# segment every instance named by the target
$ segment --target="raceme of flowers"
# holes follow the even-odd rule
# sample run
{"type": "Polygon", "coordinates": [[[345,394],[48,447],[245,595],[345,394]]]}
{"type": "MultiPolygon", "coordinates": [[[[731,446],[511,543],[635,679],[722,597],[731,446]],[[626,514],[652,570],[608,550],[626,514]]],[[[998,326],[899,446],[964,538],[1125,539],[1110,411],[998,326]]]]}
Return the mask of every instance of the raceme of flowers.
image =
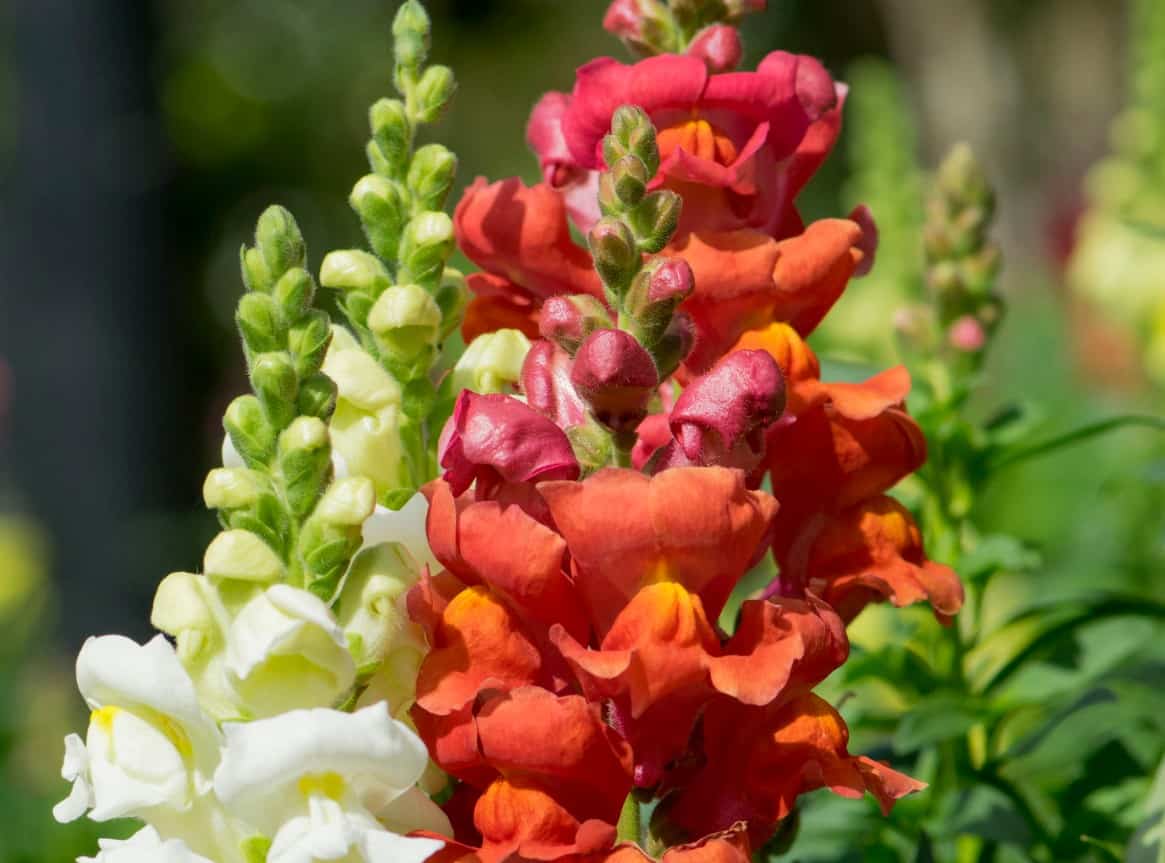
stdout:
{"type": "Polygon", "coordinates": [[[903,405],[911,383],[901,367],[859,383],[827,383],[806,339],[854,277],[871,268],[877,235],[868,211],[804,225],[794,202],[838,137],[845,91],[815,59],[774,51],[753,72],[733,72],[742,55],[735,23],[764,2],[709,5],[615,0],[603,23],[648,58],[630,65],[602,58],[580,68],[572,93],[549,93],[535,106],[527,132],[545,179],[531,189],[516,179],[471,184],[450,220],[441,212],[457,160],[437,144],[413,150],[415,125],[435,120],[453,92],[448,69],[425,66],[430,28],[421,4],[409,0],[394,24],[398,100],[380,100],[371,112],[370,173],[351,196],[372,248],[329,253],[319,282],[339,292],[345,327],[312,306],[316,290],[295,220],[277,207],[265,214],[242,262],[247,289],[238,310],[253,392],[228,408],[222,466],[209,474],[203,495],[223,522],[197,573],[173,573],[160,583],[151,620],[164,633],[142,646],[117,635],[89,639],[77,660],[77,683],[92,713],[86,738],[68,737],[63,773],[73,790],[54,812],[60,820],[138,818],[148,825],[127,842],[104,841],[94,861],[234,861],[621,860],[706,855],[743,862],[771,838],[803,794],[824,787],[849,798],[871,793],[884,808],[924,786],[886,764],[850,752],[843,717],[812,690],[848,658],[846,626],[869,602],[928,603],[945,623],[963,603],[958,576],[925,556],[920,528],[888,491],[925,462],[925,439],[903,405]],[[770,553],[780,575],[739,603],[742,579],[770,553]],[[480,270],[465,279],[446,266],[453,235],[480,270]],[[468,348],[448,356],[446,335],[460,325],[468,348]],[[570,221],[587,236],[586,248],[571,240],[570,221]]]}

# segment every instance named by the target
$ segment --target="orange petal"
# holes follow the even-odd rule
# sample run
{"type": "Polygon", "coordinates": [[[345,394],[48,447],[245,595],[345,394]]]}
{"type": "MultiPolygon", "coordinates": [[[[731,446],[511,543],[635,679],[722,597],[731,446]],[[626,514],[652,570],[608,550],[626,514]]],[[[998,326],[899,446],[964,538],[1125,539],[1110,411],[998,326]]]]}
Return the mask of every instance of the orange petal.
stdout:
{"type": "Polygon", "coordinates": [[[529,777],[551,791],[556,801],[580,821],[596,819],[614,824],[631,786],[631,751],[627,744],[602,718],[598,705],[577,696],[558,696],[538,687],[524,687],[490,700],[478,713],[477,724],[482,757],[505,777],[529,777]]]}
{"type": "Polygon", "coordinates": [[[598,821],[580,821],[561,805],[550,791],[531,780],[522,778],[500,778],[490,785],[477,802],[474,812],[475,825],[482,835],[482,847],[479,855],[482,863],[499,863],[506,860],[558,860],[572,856],[603,853],[613,845],[616,835],[614,824],[598,821]]]}
{"type": "Polygon", "coordinates": [[[842,294],[863,255],[858,247],[862,240],[862,228],[849,220],[827,219],[812,223],[800,235],[781,242],[778,247],[779,253],[774,270],[775,293],[772,318],[787,322],[802,335],[809,335],[842,294]]]}
{"type": "Polygon", "coordinates": [[[809,588],[836,607],[846,620],[852,620],[869,601],[889,600],[897,607],[928,600],[941,617],[948,618],[958,612],[963,602],[963,587],[954,571],[948,567],[929,561],[925,555],[921,533],[909,512],[893,498],[881,496],[857,505],[829,520],[812,546],[809,559],[809,588]]]}
{"type": "Polygon", "coordinates": [[[771,495],[746,489],[742,473],[722,468],[680,468],[664,471],[650,478],[635,471],[611,468],[598,472],[580,483],[552,482],[538,485],[570,550],[576,585],[600,637],[604,637],[621,610],[644,584],[672,580],[700,597],[709,619],[716,618],[733,587],[764,552],[777,506],[771,495]]]}
{"type": "Polygon", "coordinates": [[[483,586],[465,589],[448,604],[433,635],[431,649],[421,666],[417,683],[417,704],[425,711],[439,715],[446,715],[460,710],[470,703],[485,689],[509,689],[541,681],[543,663],[539,650],[526,633],[516,615],[496,596],[483,586]]]}
{"type": "Polygon", "coordinates": [[[518,329],[529,338],[536,339],[539,335],[538,321],[540,305],[529,292],[505,278],[485,273],[472,273],[467,278],[467,284],[473,296],[469,301],[461,327],[462,337],[467,344],[479,335],[503,329],[518,329]]]}

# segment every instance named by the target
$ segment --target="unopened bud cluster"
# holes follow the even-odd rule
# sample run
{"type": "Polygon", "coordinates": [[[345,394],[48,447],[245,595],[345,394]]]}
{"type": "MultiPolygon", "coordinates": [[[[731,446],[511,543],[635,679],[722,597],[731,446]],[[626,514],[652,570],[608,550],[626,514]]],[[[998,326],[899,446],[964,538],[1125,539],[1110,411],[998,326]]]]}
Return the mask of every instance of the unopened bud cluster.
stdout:
{"type": "Polygon", "coordinates": [[[606,13],[603,22],[605,29],[620,38],[635,52],[644,55],[667,53],[688,53],[705,61],[713,72],[732,71],[739,63],[743,52],[737,27],[741,18],[750,13],[764,11],[767,0],[646,0],[613,0],[606,13]]]}
{"type": "Polygon", "coordinates": [[[902,310],[896,323],[900,334],[911,350],[977,364],[1002,316],[1004,303],[995,289],[1001,264],[1000,249],[989,237],[995,206],[994,192],[969,147],[960,144],[947,157],[938,170],[927,206],[924,234],[926,265],[926,287],[931,300],[928,307],[902,310]]]}

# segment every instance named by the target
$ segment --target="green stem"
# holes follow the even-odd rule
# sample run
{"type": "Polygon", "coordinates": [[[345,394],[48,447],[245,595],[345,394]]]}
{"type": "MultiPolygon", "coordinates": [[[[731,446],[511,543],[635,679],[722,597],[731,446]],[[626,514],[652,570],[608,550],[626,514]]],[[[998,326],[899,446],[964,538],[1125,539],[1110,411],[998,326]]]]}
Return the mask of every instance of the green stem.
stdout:
{"type": "Polygon", "coordinates": [[[1146,415],[1128,415],[1108,419],[1090,424],[1042,442],[1003,453],[988,463],[986,470],[990,472],[1050,453],[1067,446],[1085,441],[1124,427],[1143,427],[1165,432],[1165,418],[1146,415]]]}

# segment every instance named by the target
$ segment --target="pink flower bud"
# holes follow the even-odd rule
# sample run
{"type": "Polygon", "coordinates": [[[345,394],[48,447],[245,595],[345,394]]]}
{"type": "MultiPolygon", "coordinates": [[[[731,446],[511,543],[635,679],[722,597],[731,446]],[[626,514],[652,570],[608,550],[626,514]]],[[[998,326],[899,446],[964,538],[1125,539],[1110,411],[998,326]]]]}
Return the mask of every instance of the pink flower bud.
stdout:
{"type": "Polygon", "coordinates": [[[951,326],[948,332],[948,343],[957,350],[968,353],[974,353],[982,350],[986,342],[986,333],[982,324],[978,319],[970,315],[964,315],[955,321],[951,326]]]}
{"type": "Polygon", "coordinates": [[[480,395],[471,391],[463,391],[459,397],[453,414],[442,433],[439,445],[439,459],[454,495],[460,495],[476,480],[478,498],[486,497],[501,483],[537,482],[543,480],[572,480],[578,478],[580,470],[569,441],[564,432],[550,420],[513,397],[498,394],[480,395]]]}
{"type": "Polygon", "coordinates": [[[611,326],[611,320],[605,308],[599,300],[588,295],[561,295],[548,298],[542,308],[539,320],[540,333],[544,338],[554,342],[570,353],[574,353],[583,340],[592,332],[598,329],[611,326]]]}
{"type": "Polygon", "coordinates": [[[739,65],[743,52],[743,47],[738,30],[730,25],[718,24],[707,28],[700,32],[690,44],[687,50],[687,54],[700,58],[708,67],[710,72],[717,73],[732,71],[739,65]]]}
{"type": "Polygon", "coordinates": [[[644,16],[637,0],[614,0],[608,8],[604,16],[602,24],[605,30],[620,38],[638,42],[643,36],[643,22],[644,16]]]}
{"type": "Polygon", "coordinates": [[[764,432],[783,412],[785,404],[785,383],[779,367],[769,353],[757,349],[732,352],[709,372],[692,382],[679,398],[669,420],[676,446],[691,463],[707,466],[716,465],[751,470],[759,464],[764,454],[764,432]]]}
{"type": "Polygon", "coordinates": [[[537,341],[528,353],[522,369],[522,387],[530,406],[556,423],[560,428],[567,429],[585,422],[587,417],[587,406],[570,381],[571,357],[566,351],[549,341],[537,341]]]}
{"type": "Polygon", "coordinates": [[[632,335],[622,330],[604,329],[592,333],[583,343],[576,354],[571,372],[571,381],[580,395],[589,402],[596,417],[600,422],[617,431],[631,431],[645,418],[648,399],[660,382],[653,358],[632,335]]]}

